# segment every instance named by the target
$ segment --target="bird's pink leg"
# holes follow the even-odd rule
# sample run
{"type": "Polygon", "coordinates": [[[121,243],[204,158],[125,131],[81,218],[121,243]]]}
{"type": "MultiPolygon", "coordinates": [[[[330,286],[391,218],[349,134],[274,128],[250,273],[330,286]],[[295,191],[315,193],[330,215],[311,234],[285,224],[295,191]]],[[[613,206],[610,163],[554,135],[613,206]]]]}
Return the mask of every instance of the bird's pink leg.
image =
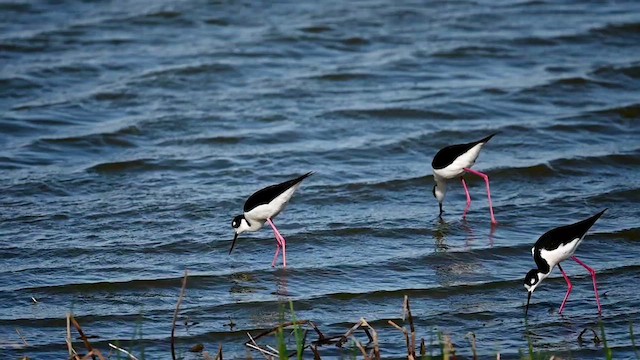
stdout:
{"type": "Polygon", "coordinates": [[[558,263],[558,268],[559,268],[563,276],[566,281],[568,286],[568,290],[564,298],[559,311],[559,314],[562,314],[563,310],[572,290],[572,285],[569,278],[564,271],[560,265],[558,263]]]}
{"type": "Polygon", "coordinates": [[[600,315],[601,311],[601,305],[599,299],[598,291],[597,288],[596,275],[596,271],[591,268],[584,263],[576,257],[572,255],[572,259],[582,266],[590,273],[592,278],[595,295],[598,308],[598,312],[600,315]]]}
{"type": "Polygon", "coordinates": [[[463,218],[466,218],[466,215],[469,209],[470,209],[471,203],[470,193],[469,193],[465,179],[462,177],[461,176],[461,181],[466,194],[467,204],[463,214],[463,218]]]}
{"type": "Polygon", "coordinates": [[[464,168],[464,171],[474,174],[483,178],[486,184],[488,198],[490,209],[491,218],[492,224],[497,224],[497,221],[495,220],[492,203],[491,196],[489,181],[488,177],[486,174],[473,170],[469,168],[464,168]]]}
{"type": "Polygon", "coordinates": [[[280,239],[276,236],[275,237],[277,242],[276,245],[276,250],[273,261],[272,262],[272,267],[275,267],[275,264],[278,258],[278,257],[280,250],[281,243],[280,239]]]}
{"type": "Polygon", "coordinates": [[[286,267],[286,241],[282,235],[280,233],[273,222],[270,218],[266,219],[272,228],[276,237],[279,242],[279,244],[282,248],[283,263],[283,267],[286,267]]]}

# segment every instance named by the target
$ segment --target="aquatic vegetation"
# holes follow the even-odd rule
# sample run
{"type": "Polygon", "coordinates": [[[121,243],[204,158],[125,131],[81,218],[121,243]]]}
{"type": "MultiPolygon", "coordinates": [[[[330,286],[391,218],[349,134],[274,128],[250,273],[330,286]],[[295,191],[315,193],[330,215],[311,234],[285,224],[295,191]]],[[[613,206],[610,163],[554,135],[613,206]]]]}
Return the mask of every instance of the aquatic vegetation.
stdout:
{"type": "MultiPolygon", "coordinates": [[[[273,327],[257,334],[246,333],[249,340],[244,344],[250,352],[256,352],[266,359],[288,359],[294,357],[299,360],[313,356],[314,360],[322,360],[322,347],[333,346],[343,349],[343,354],[354,359],[377,360],[384,358],[379,340],[378,331],[363,317],[343,334],[326,336],[313,321],[298,319],[293,302],[289,300],[288,309],[281,307],[279,323],[273,327]],[[310,340],[310,333],[315,333],[317,338],[310,340]],[[362,335],[366,336],[366,343],[361,340],[362,335]],[[292,342],[295,347],[291,351],[289,347],[292,342]]],[[[438,330],[431,329],[430,341],[426,341],[425,337],[420,337],[414,321],[409,298],[405,294],[402,307],[403,315],[401,324],[388,319],[387,324],[401,333],[406,350],[407,360],[432,360],[436,359],[449,360],[456,359],[457,349],[453,339],[457,336],[438,330]]],[[[108,353],[94,347],[73,314],[69,313],[67,317],[66,341],[70,360],[83,360],[96,359],[100,360],[117,359],[141,360],[145,359],[142,343],[142,324],[140,320],[129,349],[122,348],[118,342],[108,344],[111,349],[108,353]],[[82,354],[73,346],[72,329],[75,329],[83,343],[87,354],[82,354]],[[135,355],[135,341],[139,341],[139,349],[135,355]]],[[[579,334],[577,341],[581,343],[591,341],[595,344],[601,344],[604,359],[613,359],[613,350],[608,346],[604,325],[600,320],[598,326],[600,332],[588,327],[579,334]]],[[[177,320],[179,316],[181,305],[185,297],[188,273],[185,273],[173,318],[170,344],[172,360],[184,359],[185,355],[178,355],[175,337],[177,320]]],[[[553,353],[535,350],[530,332],[526,332],[527,347],[525,351],[519,350],[520,358],[524,360],[537,360],[558,359],[553,353]]],[[[215,357],[205,350],[205,345],[199,343],[192,346],[188,352],[199,353],[204,360],[223,360],[223,346],[219,345],[215,357]]],[[[468,342],[473,360],[478,359],[476,337],[472,331],[463,336],[468,342]]],[[[636,358],[640,358],[636,347],[632,322],[629,322],[629,332],[636,358]]],[[[495,358],[500,359],[501,355],[498,351],[495,358]]]]}

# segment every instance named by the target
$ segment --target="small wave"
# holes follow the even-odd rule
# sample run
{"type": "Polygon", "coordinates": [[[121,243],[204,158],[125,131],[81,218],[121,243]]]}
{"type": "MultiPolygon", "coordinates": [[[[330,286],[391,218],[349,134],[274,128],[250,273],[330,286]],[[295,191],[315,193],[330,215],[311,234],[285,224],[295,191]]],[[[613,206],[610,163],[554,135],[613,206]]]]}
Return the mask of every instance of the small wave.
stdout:
{"type": "Polygon", "coordinates": [[[501,58],[510,57],[510,49],[503,47],[491,47],[487,46],[483,47],[477,46],[463,46],[452,49],[441,51],[434,53],[433,56],[437,58],[449,58],[453,59],[460,58],[475,58],[480,57],[501,58]]]}
{"type": "Polygon", "coordinates": [[[593,28],[588,31],[592,34],[608,36],[617,36],[615,37],[624,36],[629,36],[640,37],[640,23],[636,22],[632,22],[630,23],[610,24],[600,27],[593,28]]]}
{"type": "Polygon", "coordinates": [[[569,77],[567,78],[562,78],[553,80],[544,84],[534,86],[520,90],[520,93],[529,94],[538,94],[544,96],[552,96],[549,91],[583,91],[592,88],[605,88],[609,89],[614,88],[619,88],[622,86],[617,83],[584,77],[569,77]]]}
{"type": "Polygon", "coordinates": [[[142,75],[142,78],[153,78],[157,77],[181,75],[184,76],[193,76],[208,73],[217,73],[234,72],[235,68],[231,65],[219,63],[211,63],[207,64],[198,64],[167,68],[162,69],[149,72],[142,75]]]}
{"type": "Polygon", "coordinates": [[[333,111],[325,115],[332,116],[345,117],[355,119],[419,119],[423,120],[432,119],[444,120],[455,119],[454,115],[448,113],[407,108],[390,107],[388,108],[358,109],[349,109],[333,111]]]}
{"type": "Polygon", "coordinates": [[[511,43],[515,46],[553,46],[558,44],[559,42],[552,38],[539,37],[531,36],[527,36],[525,37],[517,38],[512,40],[511,43]]]}
{"type": "Polygon", "coordinates": [[[67,64],[37,69],[34,73],[35,76],[47,78],[56,75],[69,75],[76,76],[84,78],[87,77],[97,77],[102,71],[99,66],[90,65],[85,63],[65,63],[67,64]]]}
{"type": "Polygon", "coordinates": [[[0,45],[0,53],[13,53],[11,52],[20,53],[30,53],[43,52],[47,48],[44,42],[38,42],[36,41],[27,43],[23,42],[19,42],[15,40],[9,40],[12,42],[8,42],[5,39],[0,45]]]}
{"type": "Polygon", "coordinates": [[[182,160],[166,160],[144,159],[137,159],[135,160],[102,163],[92,166],[87,169],[88,172],[105,173],[103,174],[115,173],[138,172],[165,170],[173,169],[174,170],[181,168],[186,161],[182,160]]]}
{"type": "Polygon", "coordinates": [[[31,90],[43,87],[35,81],[24,76],[11,76],[13,77],[0,78],[0,94],[14,94],[21,90],[31,90]]]}
{"type": "MultiPolygon", "coordinates": [[[[613,240],[624,240],[632,242],[636,242],[640,241],[640,228],[635,227],[607,233],[598,234],[598,237],[602,239],[613,240]]],[[[632,195],[637,194],[637,189],[632,189],[634,190],[618,191],[616,193],[616,197],[622,197],[626,200],[628,199],[627,195],[632,195]]]]}
{"type": "Polygon", "coordinates": [[[611,109],[599,110],[592,113],[598,116],[611,118],[612,117],[622,119],[636,119],[640,118],[640,103],[637,103],[626,106],[610,108],[611,109]]]}
{"type": "Polygon", "coordinates": [[[538,178],[538,179],[545,178],[551,178],[557,176],[556,171],[548,164],[538,164],[530,166],[520,167],[499,168],[491,171],[493,177],[502,177],[507,178],[514,177],[518,178],[522,177],[530,180],[538,178]]]}
{"type": "Polygon", "coordinates": [[[49,144],[54,145],[59,145],[86,148],[113,147],[122,147],[127,148],[136,147],[135,143],[127,139],[128,136],[136,136],[142,134],[139,128],[135,126],[129,126],[113,132],[107,133],[87,134],[87,135],[58,138],[43,138],[39,139],[32,144],[32,146],[45,146],[49,144]]]}
{"type": "Polygon", "coordinates": [[[329,26],[320,25],[317,25],[313,26],[303,27],[299,30],[308,33],[319,33],[328,32],[334,30],[329,26]]]}
{"type": "Polygon", "coordinates": [[[345,45],[352,46],[359,46],[368,45],[370,42],[364,38],[360,37],[351,37],[341,40],[341,43],[345,45]]]}
{"type": "Polygon", "coordinates": [[[31,4],[28,2],[3,2],[1,3],[0,4],[0,11],[4,12],[27,13],[31,12],[33,8],[31,4]]]}
{"type": "Polygon", "coordinates": [[[593,168],[603,169],[612,168],[610,169],[633,168],[640,166],[640,155],[638,150],[629,153],[615,154],[608,154],[589,156],[578,156],[553,159],[547,163],[543,163],[522,167],[516,167],[500,168],[496,169],[491,172],[494,177],[503,177],[508,178],[512,177],[519,178],[524,176],[528,179],[543,178],[550,178],[565,175],[574,175],[578,173],[589,172],[593,172],[593,168]]]}
{"type": "Polygon", "coordinates": [[[99,92],[92,95],[93,99],[100,101],[124,101],[133,99],[137,97],[137,95],[129,92],[123,91],[114,91],[112,92],[99,92]]]}
{"type": "Polygon", "coordinates": [[[598,68],[591,72],[592,75],[606,77],[606,78],[613,77],[619,75],[623,75],[631,79],[640,79],[640,64],[634,63],[635,64],[623,65],[610,65],[602,66],[598,68]]]}
{"type": "Polygon", "coordinates": [[[633,38],[634,42],[640,35],[640,23],[631,22],[633,23],[608,24],[603,26],[594,27],[584,31],[576,33],[558,35],[551,38],[550,41],[556,41],[557,43],[572,44],[592,43],[594,42],[601,43],[604,38],[611,38],[617,41],[623,41],[627,38],[633,38]]]}
{"type": "Polygon", "coordinates": [[[184,138],[165,140],[158,144],[161,146],[170,146],[174,145],[178,146],[201,145],[217,145],[236,144],[241,142],[243,138],[238,136],[215,136],[211,137],[184,138]]]}
{"type": "MultiPolygon", "coordinates": [[[[640,189],[636,188],[630,189],[621,189],[595,195],[595,196],[590,197],[590,201],[603,204],[612,203],[640,202],[640,189]]],[[[634,238],[637,240],[638,238],[634,238]]]]}
{"type": "Polygon", "coordinates": [[[228,20],[217,18],[208,18],[210,19],[206,19],[203,21],[207,24],[221,26],[229,26],[230,24],[228,20]]]}
{"type": "Polygon", "coordinates": [[[315,76],[310,77],[311,79],[327,81],[343,82],[357,80],[363,80],[373,78],[373,75],[366,73],[361,73],[339,72],[331,73],[315,76]]]}
{"type": "Polygon", "coordinates": [[[162,25],[167,26],[171,24],[176,25],[190,25],[194,24],[193,20],[185,17],[183,13],[178,11],[165,10],[161,10],[138,15],[137,15],[124,19],[120,19],[117,21],[128,24],[149,26],[150,25],[162,25]]]}
{"type": "Polygon", "coordinates": [[[0,120],[0,128],[3,133],[8,134],[17,134],[30,133],[36,130],[31,126],[27,125],[23,123],[19,123],[16,121],[12,121],[0,120]]]}

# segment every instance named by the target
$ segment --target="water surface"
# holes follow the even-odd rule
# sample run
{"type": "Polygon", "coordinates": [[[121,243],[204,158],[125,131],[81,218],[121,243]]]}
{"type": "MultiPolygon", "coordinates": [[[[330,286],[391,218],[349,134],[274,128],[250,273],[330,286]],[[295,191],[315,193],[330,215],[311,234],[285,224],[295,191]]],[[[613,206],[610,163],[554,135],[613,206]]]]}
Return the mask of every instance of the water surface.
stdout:
{"type": "MultiPolygon", "coordinates": [[[[598,271],[607,339],[617,359],[635,357],[628,333],[629,321],[638,322],[640,166],[640,3],[570,1],[350,2],[136,1],[39,1],[0,3],[0,353],[6,358],[60,359],[66,356],[64,315],[72,310],[99,349],[114,341],[154,359],[168,359],[171,321],[184,269],[191,272],[178,330],[181,350],[201,341],[212,352],[223,342],[227,358],[246,358],[244,330],[266,330],[280,319],[280,305],[293,299],[298,317],[316,321],[327,334],[340,334],[364,316],[379,330],[384,356],[403,358],[403,336],[385,323],[400,320],[403,294],[410,295],[419,335],[429,339],[435,328],[452,336],[462,357],[471,357],[465,334],[475,332],[481,356],[517,357],[527,346],[527,334],[537,349],[579,359],[603,358],[602,346],[576,341],[580,332],[599,323],[590,278],[581,266],[568,262],[564,268],[573,279],[574,291],[564,316],[556,315],[567,285],[557,271],[535,292],[528,322],[524,323],[524,275],[533,265],[530,248],[538,237],[551,228],[577,221],[608,206],[577,254],[598,271]],[[288,242],[288,269],[269,267],[276,244],[269,230],[241,237],[232,256],[227,255],[233,234],[230,223],[252,191],[309,171],[315,171],[276,222],[288,242]],[[449,186],[443,222],[438,219],[429,162],[440,147],[483,137],[497,131],[474,167],[490,175],[498,227],[491,229],[484,185],[480,178],[468,177],[474,205],[466,221],[461,219],[466,197],[457,181],[449,186]],[[19,329],[30,345],[25,347],[14,329],[19,329]],[[199,323],[185,329],[184,321],[199,323]]],[[[350,356],[332,348],[323,350],[326,357],[350,356]]]]}

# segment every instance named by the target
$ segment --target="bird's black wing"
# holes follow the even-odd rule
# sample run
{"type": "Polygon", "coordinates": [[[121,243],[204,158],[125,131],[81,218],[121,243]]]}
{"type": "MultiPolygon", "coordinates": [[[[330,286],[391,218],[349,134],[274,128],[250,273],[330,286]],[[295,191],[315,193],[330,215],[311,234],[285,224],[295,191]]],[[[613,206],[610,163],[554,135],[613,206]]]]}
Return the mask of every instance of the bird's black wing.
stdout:
{"type": "Polygon", "coordinates": [[[433,159],[432,164],[433,169],[441,169],[445,168],[455,161],[457,158],[469,150],[473,147],[480,143],[485,143],[487,142],[498,133],[494,133],[480,140],[464,144],[459,144],[448,146],[439,150],[433,159]]]}
{"type": "Polygon", "coordinates": [[[542,235],[535,244],[535,248],[538,249],[553,250],[572,241],[577,238],[582,238],[607,209],[604,210],[588,218],[573,224],[560,227],[551,230],[542,235]]]}
{"type": "Polygon", "coordinates": [[[294,179],[289,180],[281,183],[269,186],[258,191],[251,195],[247,200],[244,205],[244,212],[248,212],[258,206],[269,203],[290,188],[294,186],[306,178],[313,174],[313,172],[309,172],[305,174],[294,179]]]}

